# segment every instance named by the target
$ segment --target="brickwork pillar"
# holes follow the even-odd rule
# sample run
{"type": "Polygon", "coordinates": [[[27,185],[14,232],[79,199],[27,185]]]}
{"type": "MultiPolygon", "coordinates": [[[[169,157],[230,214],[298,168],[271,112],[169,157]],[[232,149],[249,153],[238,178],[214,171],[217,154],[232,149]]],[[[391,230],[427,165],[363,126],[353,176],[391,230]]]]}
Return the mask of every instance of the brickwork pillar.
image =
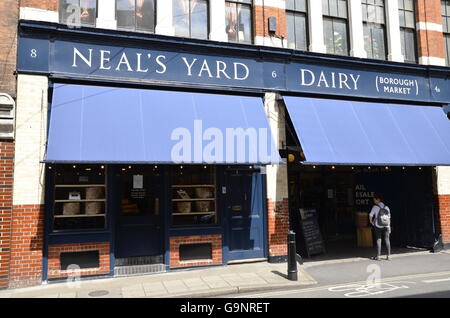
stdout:
{"type": "Polygon", "coordinates": [[[278,47],[287,47],[286,32],[286,25],[285,2],[284,0],[255,0],[253,3],[253,20],[254,40],[254,44],[259,45],[278,47]],[[273,16],[276,20],[276,33],[269,33],[269,18],[273,16]]]}
{"type": "MultiPolygon", "coordinates": [[[[267,217],[269,261],[287,261],[287,236],[289,229],[288,183],[287,170],[287,165],[283,165],[269,165],[266,167],[267,181],[267,205],[268,215],[267,217]]],[[[284,148],[286,143],[285,124],[285,112],[281,101],[277,99],[278,94],[274,93],[266,93],[265,98],[265,110],[274,139],[276,146],[280,149],[284,148]]]]}
{"type": "Polygon", "coordinates": [[[426,65],[437,65],[444,66],[445,62],[444,43],[440,0],[417,0],[417,10],[416,25],[418,37],[418,41],[419,63],[426,65]]]}
{"type": "Polygon", "coordinates": [[[450,246],[450,167],[437,167],[436,170],[437,189],[437,193],[439,216],[439,221],[440,231],[442,235],[443,241],[449,248],[450,246]]]}

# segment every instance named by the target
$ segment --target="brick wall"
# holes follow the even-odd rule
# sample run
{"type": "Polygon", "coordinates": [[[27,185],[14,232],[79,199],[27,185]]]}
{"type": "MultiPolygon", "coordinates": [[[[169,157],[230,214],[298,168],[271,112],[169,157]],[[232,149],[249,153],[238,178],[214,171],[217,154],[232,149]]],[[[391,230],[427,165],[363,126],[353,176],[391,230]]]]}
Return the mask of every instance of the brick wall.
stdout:
{"type": "Polygon", "coordinates": [[[444,63],[445,54],[444,51],[445,50],[444,41],[442,30],[442,26],[441,5],[440,0],[417,0],[417,15],[418,35],[418,44],[419,58],[422,58],[422,63],[427,64],[436,64],[444,63]]]}
{"type": "Polygon", "coordinates": [[[438,198],[439,210],[440,218],[439,216],[440,222],[440,229],[442,236],[444,244],[450,244],[450,195],[439,195],[438,198]]]}
{"type": "Polygon", "coordinates": [[[49,245],[48,258],[48,278],[62,278],[79,274],[80,276],[93,275],[102,275],[109,274],[110,270],[110,242],[102,242],[100,243],[87,243],[67,244],[49,245]],[[64,252],[84,252],[87,251],[99,251],[99,268],[89,268],[76,270],[76,272],[68,270],[61,270],[60,255],[64,252]]]}
{"type": "Polygon", "coordinates": [[[58,11],[59,4],[59,0],[20,0],[20,7],[26,7],[39,9],[53,11],[58,11]]]}
{"type": "Polygon", "coordinates": [[[12,196],[13,178],[14,142],[0,142],[0,288],[8,288],[9,274],[10,245],[11,233],[12,196]]]}
{"type": "Polygon", "coordinates": [[[8,94],[14,98],[16,97],[16,79],[14,73],[16,69],[17,41],[18,5],[16,0],[2,0],[0,3],[0,92],[8,94]]]}
{"type": "Polygon", "coordinates": [[[269,254],[269,258],[274,257],[287,255],[287,235],[289,231],[289,208],[288,199],[286,198],[280,201],[273,201],[268,199],[267,203],[268,211],[268,234],[269,254]]]}
{"type": "Polygon", "coordinates": [[[269,17],[276,17],[276,25],[277,29],[275,35],[277,37],[282,38],[286,38],[286,18],[285,9],[277,8],[276,7],[262,6],[254,5],[254,14],[253,25],[255,36],[268,37],[274,35],[269,33],[268,21],[269,17]]]}
{"type": "Polygon", "coordinates": [[[198,235],[196,236],[190,236],[170,237],[170,268],[189,267],[193,266],[214,265],[222,265],[222,235],[198,235]],[[185,261],[180,261],[179,250],[181,244],[198,244],[201,243],[212,243],[212,259],[195,260],[185,261]]]}
{"type": "Polygon", "coordinates": [[[42,259],[43,241],[44,205],[13,205],[10,266],[10,282],[9,287],[13,288],[37,285],[41,283],[42,279],[42,259]]]}

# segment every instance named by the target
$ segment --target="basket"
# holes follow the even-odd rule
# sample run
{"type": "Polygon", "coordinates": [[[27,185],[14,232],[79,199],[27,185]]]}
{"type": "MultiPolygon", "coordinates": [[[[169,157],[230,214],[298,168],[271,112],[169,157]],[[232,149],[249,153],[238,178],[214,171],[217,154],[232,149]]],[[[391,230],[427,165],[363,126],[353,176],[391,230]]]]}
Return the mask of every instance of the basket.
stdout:
{"type": "Polygon", "coordinates": [[[190,213],[191,211],[191,202],[177,202],[177,209],[179,213],[190,213]]]}
{"type": "Polygon", "coordinates": [[[195,192],[197,197],[200,198],[211,198],[213,194],[212,189],[210,188],[195,188],[195,192]]]}
{"type": "Polygon", "coordinates": [[[208,201],[197,201],[196,203],[195,201],[196,209],[199,212],[209,212],[210,210],[210,202],[208,201]]]}
{"type": "Polygon", "coordinates": [[[355,217],[355,219],[356,227],[359,228],[367,227],[369,224],[369,218],[368,213],[364,212],[356,212],[355,217]]]}
{"type": "Polygon", "coordinates": [[[64,203],[63,208],[63,215],[76,215],[80,214],[80,203],[74,203],[70,202],[72,203],[64,203]]]}
{"type": "Polygon", "coordinates": [[[100,202],[87,202],[85,208],[85,214],[92,215],[101,214],[102,210],[102,203],[100,202]]]}
{"type": "Polygon", "coordinates": [[[91,199],[103,199],[104,197],[104,188],[102,187],[89,187],[91,188],[86,188],[86,199],[90,200],[91,199]]]}

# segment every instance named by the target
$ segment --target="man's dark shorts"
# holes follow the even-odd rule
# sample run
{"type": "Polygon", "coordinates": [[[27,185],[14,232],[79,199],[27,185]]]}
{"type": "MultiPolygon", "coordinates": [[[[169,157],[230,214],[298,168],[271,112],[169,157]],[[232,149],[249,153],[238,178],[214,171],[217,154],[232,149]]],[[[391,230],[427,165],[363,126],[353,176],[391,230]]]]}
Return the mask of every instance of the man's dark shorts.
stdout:
{"type": "Polygon", "coordinates": [[[390,234],[390,230],[389,227],[379,228],[375,226],[375,235],[377,239],[381,239],[381,238],[385,237],[390,234]]]}

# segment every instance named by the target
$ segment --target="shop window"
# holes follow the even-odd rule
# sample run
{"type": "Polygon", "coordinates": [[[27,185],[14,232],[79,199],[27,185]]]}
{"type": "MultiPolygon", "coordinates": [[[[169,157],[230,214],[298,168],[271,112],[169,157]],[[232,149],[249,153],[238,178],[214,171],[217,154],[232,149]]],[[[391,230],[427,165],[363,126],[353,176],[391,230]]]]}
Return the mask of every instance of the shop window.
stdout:
{"type": "Polygon", "coordinates": [[[216,196],[216,188],[215,181],[216,175],[214,166],[177,166],[172,168],[172,225],[177,226],[183,226],[213,224],[218,224],[218,219],[216,196]]]}
{"type": "Polygon", "coordinates": [[[176,36],[204,39],[208,38],[209,29],[208,8],[208,0],[173,0],[173,22],[176,36]]]}
{"type": "Polygon", "coordinates": [[[231,42],[247,43],[250,44],[252,43],[252,6],[251,8],[252,0],[237,0],[235,1],[226,1],[226,32],[228,36],[228,41],[231,42]]]}
{"type": "Polygon", "coordinates": [[[398,0],[401,38],[402,53],[404,57],[405,62],[412,63],[417,63],[417,44],[415,24],[415,0],[398,0]]]}
{"type": "Polygon", "coordinates": [[[53,230],[59,230],[105,229],[106,224],[106,213],[107,209],[106,202],[106,175],[104,166],[70,165],[57,165],[48,167],[54,171],[54,191],[53,214],[53,230]]]}
{"type": "Polygon", "coordinates": [[[348,17],[347,0],[322,0],[324,31],[324,37],[327,53],[342,55],[349,55],[348,34],[348,17]]]}
{"type": "Polygon", "coordinates": [[[118,29],[143,31],[144,32],[155,32],[155,17],[156,13],[155,8],[155,0],[116,0],[116,11],[117,25],[118,29]]]}
{"type": "Polygon", "coordinates": [[[140,216],[148,215],[156,216],[160,216],[160,198],[158,189],[162,182],[160,179],[160,172],[157,166],[128,166],[120,168],[119,173],[121,181],[121,215],[140,216]]]}
{"type": "Polygon", "coordinates": [[[384,0],[362,0],[362,9],[364,33],[364,39],[365,49],[369,58],[380,59],[385,60],[387,56],[386,47],[386,43],[385,10],[384,0]]]}
{"type": "Polygon", "coordinates": [[[307,9],[306,0],[286,0],[286,12],[287,34],[287,42],[289,48],[294,49],[306,51],[308,46],[307,25],[307,9]]]}
{"type": "Polygon", "coordinates": [[[60,18],[60,22],[66,24],[73,26],[95,26],[95,22],[97,17],[97,0],[60,0],[59,14],[60,18]]]}
{"type": "Polygon", "coordinates": [[[441,0],[442,23],[443,27],[443,31],[445,46],[445,53],[446,65],[450,67],[450,1],[448,0],[441,0]]]}

